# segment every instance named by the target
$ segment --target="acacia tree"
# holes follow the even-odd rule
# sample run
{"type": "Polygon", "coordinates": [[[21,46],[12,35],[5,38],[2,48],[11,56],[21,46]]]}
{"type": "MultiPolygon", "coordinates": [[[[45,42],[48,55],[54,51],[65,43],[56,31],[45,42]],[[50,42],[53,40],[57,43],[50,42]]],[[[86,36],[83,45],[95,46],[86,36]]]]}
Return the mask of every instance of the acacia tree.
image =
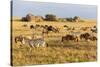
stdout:
{"type": "Polygon", "coordinates": [[[72,22],[73,22],[73,18],[71,16],[70,18],[66,18],[67,21],[72,22]]]}
{"type": "Polygon", "coordinates": [[[31,21],[33,16],[35,16],[31,14],[27,14],[24,18],[23,16],[21,20],[24,21],[31,21]]]}
{"type": "Polygon", "coordinates": [[[76,22],[78,22],[80,18],[79,16],[74,16],[73,20],[76,22]]]}
{"type": "Polygon", "coordinates": [[[32,20],[32,16],[34,15],[30,14],[27,14],[26,17],[27,21],[31,21],[32,20]]]}
{"type": "Polygon", "coordinates": [[[56,21],[57,20],[56,15],[50,14],[46,14],[45,16],[45,20],[50,21],[56,21]]]}

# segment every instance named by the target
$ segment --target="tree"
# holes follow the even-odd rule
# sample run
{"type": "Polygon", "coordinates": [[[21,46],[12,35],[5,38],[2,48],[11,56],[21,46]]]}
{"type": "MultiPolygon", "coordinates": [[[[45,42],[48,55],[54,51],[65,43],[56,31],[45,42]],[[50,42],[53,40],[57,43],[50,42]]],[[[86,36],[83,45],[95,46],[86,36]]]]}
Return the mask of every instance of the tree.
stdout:
{"type": "Polygon", "coordinates": [[[31,21],[33,16],[32,14],[28,14],[27,13],[26,18],[27,21],[31,21]]]}
{"type": "Polygon", "coordinates": [[[21,21],[22,20],[23,21],[27,21],[26,17],[22,17],[21,21]]]}
{"type": "Polygon", "coordinates": [[[57,20],[56,15],[51,14],[47,14],[46,16],[45,14],[45,20],[50,21],[56,21],[57,20]]]}
{"type": "Polygon", "coordinates": [[[79,16],[74,16],[73,20],[76,22],[78,22],[80,18],[79,16]]]}
{"type": "Polygon", "coordinates": [[[72,22],[73,22],[73,18],[66,18],[67,21],[72,22]]]}

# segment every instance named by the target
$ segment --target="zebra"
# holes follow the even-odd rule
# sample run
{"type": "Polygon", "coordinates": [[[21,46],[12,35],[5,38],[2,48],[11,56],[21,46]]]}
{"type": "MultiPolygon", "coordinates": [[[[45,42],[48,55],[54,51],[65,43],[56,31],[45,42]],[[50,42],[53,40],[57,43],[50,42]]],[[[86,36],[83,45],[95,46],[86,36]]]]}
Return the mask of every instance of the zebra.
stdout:
{"type": "Polygon", "coordinates": [[[18,41],[23,45],[28,45],[32,47],[41,47],[39,46],[44,47],[49,45],[45,42],[44,37],[33,39],[35,38],[26,37],[22,35],[18,36],[16,36],[15,39],[15,43],[19,42],[18,41]]]}
{"type": "Polygon", "coordinates": [[[22,42],[23,44],[27,44],[32,47],[43,47],[48,46],[48,45],[43,38],[30,39],[24,38],[23,38],[22,42]]]}

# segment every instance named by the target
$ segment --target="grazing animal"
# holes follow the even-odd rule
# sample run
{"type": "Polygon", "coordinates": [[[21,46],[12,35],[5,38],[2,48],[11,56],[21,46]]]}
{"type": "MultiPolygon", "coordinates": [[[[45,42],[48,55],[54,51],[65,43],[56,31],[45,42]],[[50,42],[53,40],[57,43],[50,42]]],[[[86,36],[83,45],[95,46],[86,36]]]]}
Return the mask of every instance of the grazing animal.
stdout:
{"type": "Polygon", "coordinates": [[[42,32],[43,36],[45,34],[48,34],[48,30],[47,29],[43,29],[42,32]]]}
{"type": "Polygon", "coordinates": [[[68,26],[66,25],[62,26],[68,28],[68,26]]]}
{"type": "Polygon", "coordinates": [[[43,28],[46,26],[42,25],[39,27],[43,28]]]}
{"type": "Polygon", "coordinates": [[[26,37],[22,35],[18,35],[20,36],[16,36],[15,39],[15,43],[19,42],[24,45],[28,45],[32,47],[41,47],[39,46],[44,47],[49,45],[45,42],[44,38],[37,38],[35,39],[31,37],[30,39],[30,37],[26,37]]]}
{"type": "Polygon", "coordinates": [[[90,36],[90,34],[88,33],[84,33],[80,35],[80,39],[83,39],[88,40],[90,36]]]}
{"type": "Polygon", "coordinates": [[[44,28],[47,29],[48,27],[48,25],[45,25],[44,28]]]}
{"type": "Polygon", "coordinates": [[[92,28],[91,31],[95,33],[97,33],[97,28],[92,28]]]}
{"type": "Polygon", "coordinates": [[[65,40],[69,41],[70,40],[79,42],[78,41],[78,37],[73,35],[68,34],[68,35],[62,37],[62,42],[65,40]]]}
{"type": "Polygon", "coordinates": [[[21,44],[23,40],[23,36],[21,35],[17,36],[15,38],[15,43],[20,42],[21,44]]]}
{"type": "Polygon", "coordinates": [[[59,33],[60,28],[56,27],[54,27],[55,32],[58,32],[59,33]]]}
{"type": "Polygon", "coordinates": [[[75,27],[73,27],[72,30],[75,30],[75,27]]]}
{"type": "Polygon", "coordinates": [[[68,31],[72,29],[70,28],[69,26],[67,29],[68,31]]]}
{"type": "Polygon", "coordinates": [[[22,44],[23,42],[23,44],[27,44],[32,47],[44,47],[49,45],[47,44],[46,44],[45,40],[42,38],[32,39],[28,39],[24,37],[23,40],[22,44]]]}
{"type": "Polygon", "coordinates": [[[87,27],[82,27],[81,30],[86,31],[90,28],[87,27]]]}
{"type": "Polygon", "coordinates": [[[22,44],[23,44],[23,40],[24,38],[29,39],[34,39],[34,34],[31,36],[27,36],[25,37],[24,35],[20,35],[15,37],[15,43],[20,42],[22,44]]]}
{"type": "Polygon", "coordinates": [[[94,41],[98,40],[97,39],[97,37],[95,36],[91,36],[90,35],[89,40],[94,41]]]}
{"type": "Polygon", "coordinates": [[[25,24],[21,26],[26,27],[29,25],[25,24]]]}
{"type": "Polygon", "coordinates": [[[37,23],[35,27],[37,28],[40,27],[39,23],[38,25],[37,23]]]}
{"type": "Polygon", "coordinates": [[[48,26],[47,29],[49,31],[55,32],[55,33],[60,31],[58,29],[51,26],[48,26]]]}
{"type": "Polygon", "coordinates": [[[95,26],[93,26],[93,28],[98,28],[95,26]]]}
{"type": "Polygon", "coordinates": [[[30,25],[30,29],[34,29],[35,27],[32,25],[30,25]]]}
{"type": "Polygon", "coordinates": [[[59,28],[55,27],[55,28],[51,26],[45,25],[43,31],[42,29],[42,34],[46,33],[47,34],[51,31],[56,33],[59,32],[59,28]]]}

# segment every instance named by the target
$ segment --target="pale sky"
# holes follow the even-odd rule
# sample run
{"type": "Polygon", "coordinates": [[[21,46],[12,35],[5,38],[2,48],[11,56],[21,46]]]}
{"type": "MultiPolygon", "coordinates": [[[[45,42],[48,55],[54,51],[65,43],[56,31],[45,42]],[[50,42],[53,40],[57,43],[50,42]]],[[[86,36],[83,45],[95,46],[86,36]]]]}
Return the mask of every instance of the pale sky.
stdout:
{"type": "Polygon", "coordinates": [[[32,13],[34,15],[46,16],[44,15],[49,14],[53,14],[59,17],[63,17],[64,18],[68,17],[79,16],[83,18],[85,18],[96,19],[97,17],[97,6],[93,5],[84,5],[74,4],[70,4],[56,3],[41,2],[27,1],[13,0],[13,16],[22,16],[20,17],[27,15],[25,14],[32,13]]]}

